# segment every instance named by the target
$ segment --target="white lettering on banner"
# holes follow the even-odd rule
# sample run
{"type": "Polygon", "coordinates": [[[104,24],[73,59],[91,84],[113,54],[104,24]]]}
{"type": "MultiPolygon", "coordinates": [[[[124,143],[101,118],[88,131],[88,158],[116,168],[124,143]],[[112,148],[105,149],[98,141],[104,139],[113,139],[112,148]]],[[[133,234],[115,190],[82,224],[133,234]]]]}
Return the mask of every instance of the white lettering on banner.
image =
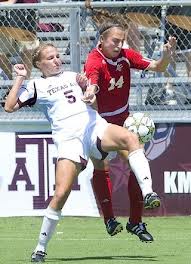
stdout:
{"type": "MultiPolygon", "coordinates": [[[[0,199],[6,201],[6,207],[4,203],[0,203],[0,216],[14,216],[37,215],[43,215],[44,211],[53,195],[55,187],[55,175],[56,153],[56,149],[54,145],[50,134],[27,134],[1,133],[0,144],[0,148],[3,150],[0,154],[1,165],[0,176],[1,181],[0,190],[0,199]]],[[[84,216],[100,216],[94,194],[92,189],[91,180],[93,171],[93,167],[91,163],[88,163],[87,169],[83,171],[73,185],[71,193],[62,212],[63,215],[84,216]]]]}
{"type": "Polygon", "coordinates": [[[188,172],[182,171],[165,171],[164,174],[164,193],[191,193],[191,171],[186,171],[188,172]]]}

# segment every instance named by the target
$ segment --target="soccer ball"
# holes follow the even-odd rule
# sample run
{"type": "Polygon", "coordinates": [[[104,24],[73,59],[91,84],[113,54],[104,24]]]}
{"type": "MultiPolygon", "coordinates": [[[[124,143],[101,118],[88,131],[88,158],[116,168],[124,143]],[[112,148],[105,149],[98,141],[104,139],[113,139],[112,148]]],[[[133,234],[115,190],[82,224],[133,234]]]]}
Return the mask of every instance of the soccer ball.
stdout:
{"type": "Polygon", "coordinates": [[[145,113],[133,113],[129,115],[125,121],[123,126],[129,130],[137,134],[139,138],[140,143],[143,144],[144,144],[150,141],[153,137],[155,130],[155,125],[153,121],[149,115],[145,113]]]}

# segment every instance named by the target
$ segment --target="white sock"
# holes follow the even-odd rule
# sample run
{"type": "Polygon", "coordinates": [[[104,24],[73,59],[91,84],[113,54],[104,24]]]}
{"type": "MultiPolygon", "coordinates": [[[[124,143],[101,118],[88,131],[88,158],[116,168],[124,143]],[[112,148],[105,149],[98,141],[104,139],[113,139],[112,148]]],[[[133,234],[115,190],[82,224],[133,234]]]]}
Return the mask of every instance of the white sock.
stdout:
{"type": "Polygon", "coordinates": [[[53,209],[49,207],[48,207],[45,214],[41,228],[39,236],[39,239],[38,244],[35,250],[35,252],[39,251],[46,252],[46,248],[48,243],[52,236],[55,230],[57,224],[61,216],[61,211],[56,211],[53,209]]]}
{"type": "Polygon", "coordinates": [[[143,198],[147,195],[146,194],[153,192],[152,185],[151,173],[149,164],[147,158],[145,157],[144,150],[142,149],[138,149],[138,150],[131,152],[128,157],[129,163],[129,164],[137,179],[137,180],[142,192],[143,198]]]}

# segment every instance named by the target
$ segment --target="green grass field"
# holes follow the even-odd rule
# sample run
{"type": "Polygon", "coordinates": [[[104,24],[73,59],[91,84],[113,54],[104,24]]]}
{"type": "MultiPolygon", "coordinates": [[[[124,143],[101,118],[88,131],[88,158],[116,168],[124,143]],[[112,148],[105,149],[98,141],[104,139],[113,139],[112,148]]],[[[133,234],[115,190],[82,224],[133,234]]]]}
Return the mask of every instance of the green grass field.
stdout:
{"type": "MultiPolygon", "coordinates": [[[[148,244],[140,242],[137,237],[127,233],[124,229],[122,233],[110,238],[106,232],[101,218],[77,217],[66,217],[61,220],[58,226],[55,234],[49,244],[46,263],[50,263],[61,264],[66,263],[71,264],[75,263],[84,264],[120,264],[124,263],[133,264],[139,263],[148,264],[154,263],[159,264],[191,264],[191,218],[189,217],[156,217],[144,219],[155,239],[154,243],[148,244]]],[[[16,217],[11,218],[0,218],[0,264],[11,264],[30,263],[30,255],[36,244],[41,224],[42,218],[38,217],[16,217]]],[[[125,227],[126,222],[126,218],[119,218],[125,227]]]]}

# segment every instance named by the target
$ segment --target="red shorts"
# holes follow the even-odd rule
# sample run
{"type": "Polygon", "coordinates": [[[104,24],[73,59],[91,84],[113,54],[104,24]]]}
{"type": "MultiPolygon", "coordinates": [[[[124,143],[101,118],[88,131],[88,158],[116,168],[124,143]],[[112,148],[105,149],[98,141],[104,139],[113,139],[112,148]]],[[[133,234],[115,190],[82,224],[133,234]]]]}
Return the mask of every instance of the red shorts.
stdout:
{"type": "Polygon", "coordinates": [[[104,117],[102,118],[106,119],[107,122],[121,126],[123,126],[124,122],[129,115],[129,112],[123,112],[123,113],[113,116],[108,117],[104,117]]]}

